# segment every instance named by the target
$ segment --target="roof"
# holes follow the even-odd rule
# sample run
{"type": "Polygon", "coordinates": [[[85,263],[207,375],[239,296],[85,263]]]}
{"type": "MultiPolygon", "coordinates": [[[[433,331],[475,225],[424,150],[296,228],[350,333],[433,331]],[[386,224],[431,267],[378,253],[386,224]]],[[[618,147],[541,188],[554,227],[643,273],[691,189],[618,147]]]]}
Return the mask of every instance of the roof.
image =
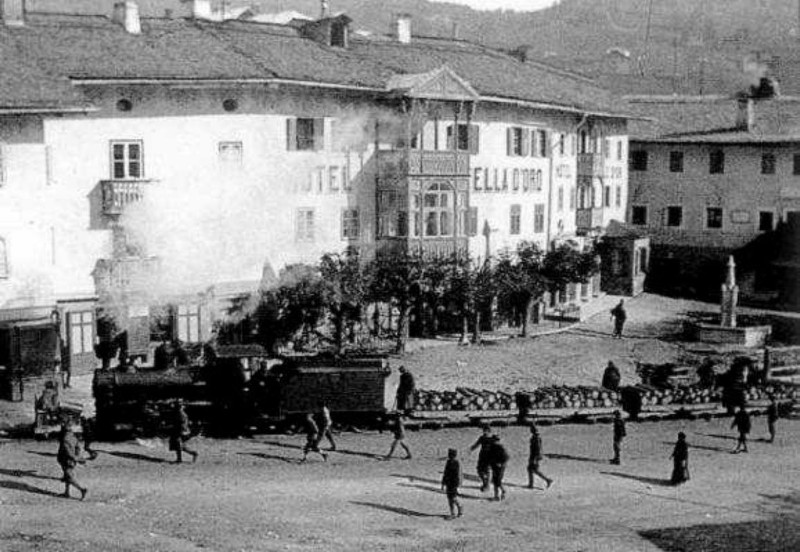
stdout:
{"type": "Polygon", "coordinates": [[[665,143],[775,144],[800,141],[800,97],[780,97],[753,100],[753,126],[748,130],[737,124],[739,99],[728,96],[640,96],[625,98],[627,111],[650,118],[646,120],[633,121],[629,126],[631,140],[665,143]]]}
{"type": "MultiPolygon", "coordinates": [[[[48,78],[55,82],[101,80],[281,80],[365,88],[384,91],[391,79],[398,76],[429,73],[446,65],[484,97],[528,102],[615,116],[624,116],[611,96],[589,79],[540,64],[521,61],[508,54],[466,41],[415,37],[408,45],[383,37],[364,37],[352,33],[348,49],[329,47],[305,37],[297,26],[243,21],[214,22],[183,18],[141,18],[142,34],[132,35],[105,16],[28,13],[25,27],[0,27],[0,45],[14,53],[0,57],[0,69],[5,73],[21,63],[41,80],[40,89],[48,90],[43,84],[48,78]]],[[[7,100],[11,103],[33,93],[37,85],[12,86],[7,100]]]]}

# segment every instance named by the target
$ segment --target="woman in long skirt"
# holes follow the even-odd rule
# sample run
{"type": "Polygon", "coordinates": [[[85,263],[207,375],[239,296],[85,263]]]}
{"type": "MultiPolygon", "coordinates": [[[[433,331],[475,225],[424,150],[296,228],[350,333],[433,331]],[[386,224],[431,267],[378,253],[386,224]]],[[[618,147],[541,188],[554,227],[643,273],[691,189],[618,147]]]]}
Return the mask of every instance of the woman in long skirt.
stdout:
{"type": "Polygon", "coordinates": [[[680,432],[672,454],[672,457],[674,465],[671,479],[672,485],[678,485],[687,481],[690,479],[688,464],[688,445],[686,442],[686,435],[682,432],[680,432]]]}

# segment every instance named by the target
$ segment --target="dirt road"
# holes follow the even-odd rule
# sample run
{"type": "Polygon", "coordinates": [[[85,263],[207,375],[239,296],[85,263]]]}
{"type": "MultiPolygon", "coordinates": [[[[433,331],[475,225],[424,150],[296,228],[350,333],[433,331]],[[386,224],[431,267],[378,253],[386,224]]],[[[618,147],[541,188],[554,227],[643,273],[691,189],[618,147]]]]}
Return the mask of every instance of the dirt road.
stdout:
{"type": "MultiPolygon", "coordinates": [[[[282,550],[569,551],[745,551],[774,552],[800,549],[800,461],[800,422],[781,421],[778,444],[754,442],[750,454],[729,454],[735,443],[728,420],[631,424],[621,466],[610,466],[610,428],[606,426],[555,426],[541,428],[547,457],[542,469],[557,480],[549,491],[524,489],[527,431],[519,426],[499,430],[511,449],[509,500],[496,504],[480,493],[474,474],[475,457],[467,451],[478,432],[470,428],[409,433],[408,440],[415,453],[414,460],[377,460],[389,448],[390,434],[339,434],[339,449],[326,464],[316,458],[300,465],[302,436],[271,436],[225,441],[200,439],[195,443],[202,454],[198,464],[174,465],[168,451],[135,443],[99,444],[100,456],[77,471],[90,490],[85,503],[56,497],[63,490],[54,456],[55,443],[4,441],[0,446],[0,550],[12,552],[45,551],[243,551],[282,550]],[[445,454],[450,445],[459,449],[467,477],[464,493],[465,517],[452,521],[443,520],[447,504],[438,487],[445,454]],[[679,429],[688,432],[693,480],[679,488],[668,486],[671,446],[679,429]]],[[[764,419],[755,418],[755,438],[765,434],[764,419]]]]}

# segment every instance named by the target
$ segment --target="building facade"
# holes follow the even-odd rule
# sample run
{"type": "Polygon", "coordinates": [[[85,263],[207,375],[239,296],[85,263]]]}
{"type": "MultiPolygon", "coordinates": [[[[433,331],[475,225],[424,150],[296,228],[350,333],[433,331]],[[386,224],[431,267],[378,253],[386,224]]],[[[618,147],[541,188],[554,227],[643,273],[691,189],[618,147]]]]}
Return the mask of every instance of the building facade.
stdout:
{"type": "Polygon", "coordinates": [[[466,251],[480,258],[531,240],[545,248],[559,241],[597,234],[611,220],[623,220],[627,201],[627,119],[601,89],[579,76],[531,63],[469,42],[413,37],[408,19],[400,19],[393,37],[363,37],[350,33],[350,19],[341,15],[283,25],[203,20],[203,1],[190,17],[140,18],[134,2],[120,2],[112,15],[76,16],[25,13],[7,1],[0,47],[16,54],[0,56],[8,78],[0,90],[0,322],[56,316],[73,366],[93,366],[99,316],[108,315],[120,327],[148,337],[154,326],[189,343],[207,339],[213,319],[228,297],[257,288],[264,275],[294,263],[315,263],[322,254],[357,247],[365,257],[404,249],[443,253],[466,251]]]}
{"type": "MultiPolygon", "coordinates": [[[[629,104],[636,113],[649,113],[657,121],[637,123],[631,143],[630,166],[631,186],[628,219],[632,225],[646,231],[651,237],[653,250],[648,284],[654,289],[682,291],[694,294],[711,295],[718,294],[728,256],[743,250],[760,238],[771,235],[789,214],[800,210],[800,101],[795,98],[724,98],[720,97],[666,98],[643,98],[633,99],[629,104]]],[[[751,295],[759,292],[752,288],[751,295]]]]}

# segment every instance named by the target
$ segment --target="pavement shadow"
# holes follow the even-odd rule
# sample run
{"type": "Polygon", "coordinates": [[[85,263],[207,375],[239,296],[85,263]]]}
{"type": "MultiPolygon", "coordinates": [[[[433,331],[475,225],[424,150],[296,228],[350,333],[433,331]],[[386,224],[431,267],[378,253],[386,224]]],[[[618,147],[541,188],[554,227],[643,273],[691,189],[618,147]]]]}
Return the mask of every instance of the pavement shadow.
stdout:
{"type": "Polygon", "coordinates": [[[18,481],[4,480],[0,482],[0,488],[2,488],[24,492],[54,497],[62,497],[61,493],[59,493],[43,489],[18,481]]]}
{"type": "Polygon", "coordinates": [[[401,515],[410,517],[427,518],[445,518],[446,516],[438,514],[433,514],[411,510],[406,508],[400,507],[377,503],[357,501],[351,501],[351,504],[368,507],[401,515]]]}
{"type": "Polygon", "coordinates": [[[107,451],[99,451],[109,455],[121,458],[140,461],[144,461],[154,463],[168,463],[169,461],[163,458],[150,456],[137,453],[118,451],[107,451]]]}
{"type": "MultiPolygon", "coordinates": [[[[427,483],[436,486],[438,489],[441,484],[441,480],[434,479],[416,476],[417,475],[401,474],[394,473],[389,476],[405,479],[412,483],[417,482],[427,483]]],[[[505,480],[503,483],[505,487],[527,488],[526,486],[509,483],[505,480]]],[[[465,480],[480,482],[480,478],[470,475],[464,475],[465,480]]]]}
{"type": "Polygon", "coordinates": [[[385,459],[385,454],[381,454],[350,450],[346,449],[337,448],[337,449],[329,451],[328,452],[341,454],[354,456],[358,456],[372,459],[381,460],[385,459]]]}
{"type": "Polygon", "coordinates": [[[593,463],[607,464],[607,461],[603,461],[599,459],[595,458],[580,456],[571,455],[558,453],[549,453],[544,456],[550,459],[566,460],[570,460],[582,462],[593,463]]]}
{"type": "Polygon", "coordinates": [[[290,449],[299,450],[303,450],[304,445],[291,444],[277,441],[263,441],[262,444],[267,445],[290,449]]]}
{"type": "Polygon", "coordinates": [[[291,464],[300,464],[302,459],[296,458],[290,458],[282,456],[273,455],[262,453],[251,453],[237,453],[238,455],[243,456],[252,456],[260,459],[267,460],[276,460],[291,464]]]}
{"type": "Polygon", "coordinates": [[[652,478],[620,472],[601,471],[600,473],[604,475],[608,475],[616,477],[638,481],[645,484],[659,486],[669,487],[673,486],[669,479],[652,478]]]}
{"type": "MultiPolygon", "coordinates": [[[[437,494],[444,494],[440,487],[439,488],[435,488],[424,485],[409,483],[398,483],[398,486],[409,488],[413,488],[423,490],[437,494]]],[[[472,495],[459,492],[459,497],[464,498],[470,500],[485,500],[485,497],[472,495]]]]}
{"type": "MultiPolygon", "coordinates": [[[[731,449],[705,445],[688,444],[689,449],[694,449],[715,452],[724,453],[731,452],[731,449]]],[[[674,441],[662,441],[662,444],[667,445],[674,445],[674,441]]]]}
{"type": "Polygon", "coordinates": [[[735,441],[739,440],[738,439],[738,437],[732,435],[722,434],[713,434],[697,433],[697,435],[714,438],[735,441]]]}
{"type": "Polygon", "coordinates": [[[32,478],[46,480],[50,480],[61,481],[61,477],[57,477],[42,475],[38,474],[36,470],[2,469],[4,468],[0,468],[0,475],[12,477],[23,478],[32,478]]]}

